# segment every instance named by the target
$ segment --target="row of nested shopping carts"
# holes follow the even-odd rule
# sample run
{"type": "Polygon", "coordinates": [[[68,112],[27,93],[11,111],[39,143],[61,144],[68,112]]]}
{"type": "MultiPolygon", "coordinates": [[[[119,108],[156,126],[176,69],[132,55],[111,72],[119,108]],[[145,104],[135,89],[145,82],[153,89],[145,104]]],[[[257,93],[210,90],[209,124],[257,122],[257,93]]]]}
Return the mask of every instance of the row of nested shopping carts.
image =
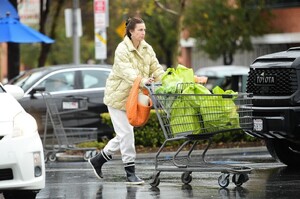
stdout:
{"type": "Polygon", "coordinates": [[[165,141],[159,149],[155,157],[155,171],[151,177],[150,184],[153,188],[160,184],[160,179],[159,177],[161,172],[182,172],[181,179],[184,184],[189,184],[192,180],[192,172],[220,172],[221,174],[218,179],[218,184],[223,188],[227,187],[230,182],[230,175],[232,175],[232,181],[236,186],[240,186],[247,181],[252,170],[251,168],[239,163],[226,162],[222,161],[207,161],[206,154],[213,141],[213,137],[218,134],[231,132],[236,133],[252,128],[252,102],[250,94],[245,93],[231,94],[197,94],[197,92],[192,92],[197,84],[183,83],[177,85],[176,91],[171,93],[165,92],[158,92],[162,85],[157,84],[149,86],[148,88],[156,114],[165,137],[165,141]],[[173,144],[179,146],[176,152],[171,153],[164,149],[173,144]],[[204,142],[207,144],[202,151],[201,148],[204,142]]]}
{"type": "Polygon", "coordinates": [[[61,116],[69,114],[75,114],[88,108],[88,103],[86,98],[77,98],[71,97],[63,99],[60,105],[63,107],[63,104],[66,103],[66,109],[59,110],[57,100],[61,101],[61,99],[57,99],[48,92],[43,91],[41,94],[44,100],[47,109],[45,117],[44,126],[44,132],[42,136],[41,135],[44,149],[45,162],[50,161],[56,161],[58,156],[60,155],[69,153],[78,156],[82,156],[83,160],[87,160],[97,154],[97,147],[78,147],[78,144],[85,142],[97,140],[97,128],[91,128],[65,127],[62,121],[61,116]]]}

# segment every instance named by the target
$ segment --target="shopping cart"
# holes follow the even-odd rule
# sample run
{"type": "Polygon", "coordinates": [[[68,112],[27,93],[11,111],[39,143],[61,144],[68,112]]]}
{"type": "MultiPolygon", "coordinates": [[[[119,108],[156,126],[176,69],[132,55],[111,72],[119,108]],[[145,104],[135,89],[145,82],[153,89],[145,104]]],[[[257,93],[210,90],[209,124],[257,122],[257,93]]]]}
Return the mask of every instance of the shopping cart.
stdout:
{"type": "Polygon", "coordinates": [[[61,102],[63,107],[64,105],[65,110],[59,112],[57,105],[55,100],[49,92],[41,92],[41,96],[42,95],[47,108],[44,125],[45,124],[43,139],[44,152],[45,156],[45,162],[48,160],[52,161],[56,161],[57,157],[57,153],[60,153],[68,151],[78,152],[83,154],[83,159],[87,160],[91,157],[96,156],[97,152],[96,148],[92,147],[86,148],[80,148],[75,145],[84,142],[97,140],[97,128],[72,128],[64,127],[61,119],[61,115],[66,114],[73,114],[79,111],[87,109],[87,100],[84,98],[75,98],[73,102],[67,98],[61,102]],[[52,131],[49,131],[51,127],[52,131]]]}
{"type": "Polygon", "coordinates": [[[244,166],[237,166],[237,164],[226,164],[215,161],[207,161],[205,157],[215,135],[227,132],[241,132],[242,129],[248,129],[252,128],[252,120],[251,99],[249,94],[240,93],[235,95],[226,94],[222,95],[214,94],[195,94],[194,90],[197,84],[191,83],[178,84],[175,92],[170,94],[163,93],[159,94],[159,90],[162,86],[157,84],[147,87],[150,93],[157,116],[165,137],[165,141],[159,149],[155,158],[155,171],[151,178],[150,185],[154,187],[158,186],[160,182],[159,176],[162,171],[169,172],[182,172],[181,179],[184,184],[189,184],[192,180],[192,172],[221,172],[218,182],[220,186],[224,188],[228,186],[230,182],[230,174],[232,174],[232,181],[236,186],[240,186],[249,179],[248,174],[251,172],[252,168],[244,166]],[[162,153],[168,144],[172,144],[172,142],[181,143],[177,151],[170,154],[162,153]],[[195,150],[201,141],[207,143],[206,147],[201,154],[200,150],[195,150]]]}

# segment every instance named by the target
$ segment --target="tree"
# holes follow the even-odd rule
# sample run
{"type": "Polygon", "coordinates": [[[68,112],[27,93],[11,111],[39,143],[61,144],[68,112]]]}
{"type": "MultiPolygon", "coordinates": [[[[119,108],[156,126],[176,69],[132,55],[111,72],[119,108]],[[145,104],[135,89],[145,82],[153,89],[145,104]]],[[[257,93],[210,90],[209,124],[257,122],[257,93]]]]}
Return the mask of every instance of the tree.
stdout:
{"type": "MultiPolygon", "coordinates": [[[[39,26],[40,26],[40,32],[45,34],[46,24],[48,16],[50,9],[50,1],[46,0],[40,0],[40,12],[41,14],[39,26]],[[44,7],[45,4],[45,9],[43,9],[44,7]]],[[[56,38],[55,30],[56,30],[58,18],[64,4],[64,1],[66,0],[58,0],[57,2],[56,0],[56,5],[53,5],[53,10],[55,11],[52,22],[50,27],[51,27],[50,37],[54,39],[56,38]]],[[[38,67],[44,66],[48,55],[50,51],[51,45],[52,44],[49,44],[41,43],[41,49],[38,60],[38,67]]]]}
{"type": "MultiPolygon", "coordinates": [[[[155,51],[160,62],[170,67],[176,64],[177,51],[178,47],[178,36],[180,31],[178,31],[180,18],[182,12],[179,6],[186,1],[178,0],[164,0],[158,1],[167,8],[174,10],[174,13],[167,12],[157,5],[157,1],[151,0],[146,1],[142,0],[114,0],[109,2],[109,25],[107,29],[107,56],[106,63],[113,64],[114,52],[118,44],[123,38],[119,36],[116,32],[117,27],[125,20],[129,17],[138,16],[142,17],[146,24],[147,29],[146,40],[151,44],[155,51]]],[[[72,40],[65,37],[65,32],[63,10],[67,7],[72,5],[71,1],[60,0],[58,1],[47,1],[46,7],[41,14],[40,31],[55,39],[55,43],[48,45],[42,44],[41,46],[36,44],[26,45],[22,45],[22,61],[27,65],[35,67],[46,65],[70,63],[72,60],[72,40]]],[[[81,60],[87,61],[94,58],[94,26],[93,1],[81,1],[80,5],[82,13],[83,29],[83,36],[80,38],[81,42],[81,60]]]]}
{"type": "Polygon", "coordinates": [[[251,36],[258,36],[268,32],[269,27],[267,22],[270,16],[269,12],[264,7],[264,1],[248,0],[247,1],[241,0],[230,1],[220,0],[207,1],[205,0],[193,0],[187,6],[188,11],[186,14],[184,23],[191,31],[191,35],[199,40],[198,45],[199,49],[207,53],[211,59],[216,59],[223,56],[223,61],[225,65],[230,65],[233,61],[233,55],[238,51],[252,50],[251,36]]]}
{"type": "Polygon", "coordinates": [[[122,40],[115,32],[116,27],[120,24],[122,20],[125,20],[129,17],[137,16],[142,17],[146,24],[146,38],[147,42],[151,44],[155,51],[160,62],[168,67],[176,65],[179,33],[181,17],[184,9],[185,0],[159,0],[161,1],[153,0],[148,1],[140,0],[133,1],[131,0],[115,0],[110,2],[110,14],[112,13],[114,17],[110,17],[110,25],[108,29],[108,51],[109,59],[113,58],[113,53],[115,49],[117,44],[122,40]]]}
{"type": "Polygon", "coordinates": [[[181,28],[182,28],[183,18],[185,10],[186,0],[176,0],[178,1],[170,0],[154,0],[156,7],[152,14],[146,14],[146,18],[150,17],[149,21],[151,29],[150,30],[152,34],[152,38],[156,40],[154,43],[158,45],[161,53],[165,54],[165,62],[168,67],[175,66],[177,65],[177,61],[179,45],[181,28]]]}

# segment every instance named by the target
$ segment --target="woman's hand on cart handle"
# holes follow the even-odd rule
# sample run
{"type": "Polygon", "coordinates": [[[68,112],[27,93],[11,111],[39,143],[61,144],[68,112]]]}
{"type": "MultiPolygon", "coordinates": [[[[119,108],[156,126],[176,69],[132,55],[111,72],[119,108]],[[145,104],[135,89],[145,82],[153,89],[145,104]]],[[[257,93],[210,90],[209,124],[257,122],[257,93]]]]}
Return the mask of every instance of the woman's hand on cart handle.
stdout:
{"type": "Polygon", "coordinates": [[[206,84],[208,79],[208,77],[204,76],[199,76],[201,77],[197,76],[194,76],[195,83],[206,84]]]}
{"type": "Polygon", "coordinates": [[[148,78],[145,78],[142,80],[144,84],[145,85],[150,84],[154,82],[154,78],[152,77],[148,78]]]}

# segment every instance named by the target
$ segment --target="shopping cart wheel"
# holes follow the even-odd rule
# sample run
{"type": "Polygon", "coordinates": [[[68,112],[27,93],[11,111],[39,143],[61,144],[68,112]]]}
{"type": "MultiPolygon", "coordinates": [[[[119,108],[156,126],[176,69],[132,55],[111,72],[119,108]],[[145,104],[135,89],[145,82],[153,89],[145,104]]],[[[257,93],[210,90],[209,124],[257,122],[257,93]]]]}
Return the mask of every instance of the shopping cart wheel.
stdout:
{"type": "Polygon", "coordinates": [[[154,174],[153,174],[149,183],[152,187],[157,187],[160,183],[160,177],[159,179],[160,172],[158,171],[159,172],[154,172],[154,174]]]}
{"type": "Polygon", "coordinates": [[[92,151],[86,151],[84,154],[83,159],[86,161],[90,158],[92,157],[92,151]]]}
{"type": "Polygon", "coordinates": [[[245,182],[249,180],[248,174],[244,173],[240,173],[242,174],[234,174],[232,178],[232,182],[238,187],[239,187],[245,182]]]}
{"type": "Polygon", "coordinates": [[[56,158],[56,154],[54,151],[53,153],[49,153],[48,157],[50,161],[54,162],[55,160],[56,162],[57,156],[56,158]]]}
{"type": "Polygon", "coordinates": [[[91,158],[97,155],[97,153],[98,155],[97,150],[93,150],[91,154],[91,158]]]}
{"type": "Polygon", "coordinates": [[[219,186],[223,188],[225,188],[229,185],[230,181],[229,178],[229,174],[224,174],[226,173],[222,174],[223,175],[219,176],[218,181],[219,186]]]}
{"type": "Polygon", "coordinates": [[[181,177],[182,183],[187,184],[188,184],[192,181],[192,177],[191,173],[193,172],[188,171],[183,173],[182,173],[181,177]]]}

